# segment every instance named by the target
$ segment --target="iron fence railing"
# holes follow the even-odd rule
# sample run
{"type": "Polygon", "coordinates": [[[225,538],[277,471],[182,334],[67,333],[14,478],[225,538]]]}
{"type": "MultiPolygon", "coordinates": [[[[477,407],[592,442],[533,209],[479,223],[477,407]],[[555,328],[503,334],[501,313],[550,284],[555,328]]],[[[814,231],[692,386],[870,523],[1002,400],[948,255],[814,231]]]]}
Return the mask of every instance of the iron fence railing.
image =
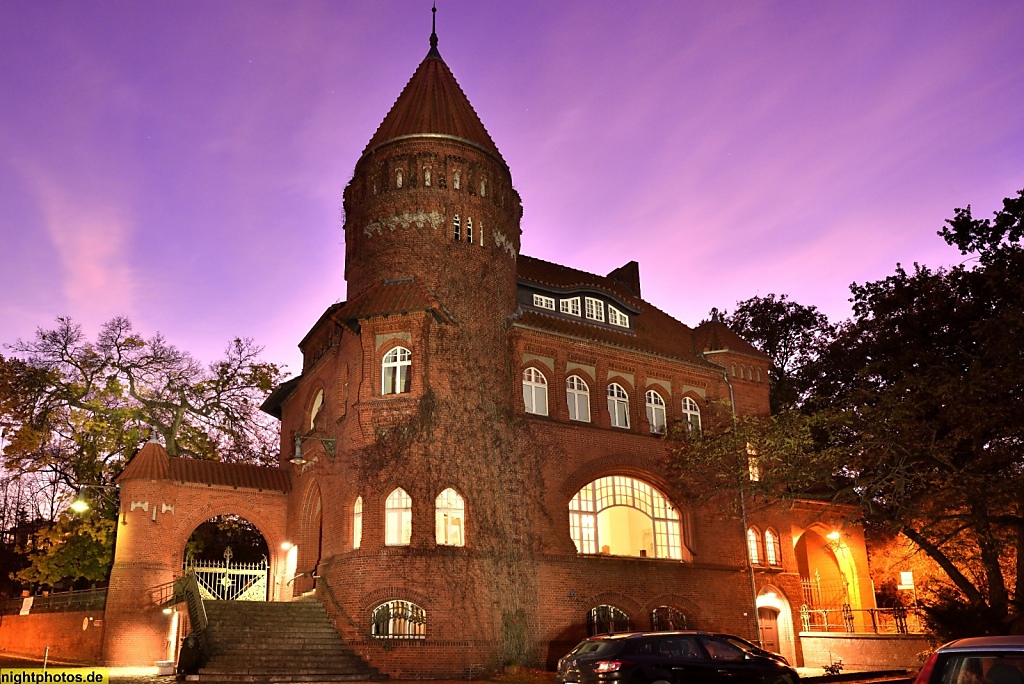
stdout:
{"type": "Polygon", "coordinates": [[[918,609],[902,607],[888,608],[853,609],[848,603],[839,608],[814,609],[805,604],[800,608],[801,629],[805,632],[831,632],[893,634],[919,634],[926,633],[924,621],[921,613],[918,609]]]}
{"type": "MultiPolygon", "coordinates": [[[[30,614],[96,610],[101,611],[105,607],[107,592],[106,587],[97,589],[80,590],[33,596],[29,610],[30,614]]],[[[18,597],[0,601],[0,615],[16,615],[20,614],[25,603],[25,597],[18,597]]]]}

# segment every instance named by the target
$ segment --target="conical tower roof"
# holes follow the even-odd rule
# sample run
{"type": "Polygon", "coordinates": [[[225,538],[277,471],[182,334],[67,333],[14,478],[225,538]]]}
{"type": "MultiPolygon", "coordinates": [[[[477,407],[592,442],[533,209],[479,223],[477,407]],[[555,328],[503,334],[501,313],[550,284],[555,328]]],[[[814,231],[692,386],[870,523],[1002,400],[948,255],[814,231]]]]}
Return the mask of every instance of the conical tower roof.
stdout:
{"type": "Polygon", "coordinates": [[[437,48],[437,37],[435,31],[430,38],[431,48],[405,87],[364,150],[365,155],[386,142],[404,137],[425,135],[451,137],[476,145],[494,156],[504,164],[499,151],[449,68],[442,59],[437,48]]]}

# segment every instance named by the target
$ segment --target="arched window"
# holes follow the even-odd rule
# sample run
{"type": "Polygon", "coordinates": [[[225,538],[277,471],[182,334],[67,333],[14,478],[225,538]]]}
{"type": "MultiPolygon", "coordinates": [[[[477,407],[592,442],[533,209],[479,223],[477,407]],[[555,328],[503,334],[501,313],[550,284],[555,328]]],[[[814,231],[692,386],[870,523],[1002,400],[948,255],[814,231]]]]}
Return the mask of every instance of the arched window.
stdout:
{"type": "Polygon", "coordinates": [[[529,367],[523,371],[523,395],[526,413],[548,416],[547,393],[547,382],[545,377],[537,368],[529,367]]]}
{"type": "Polygon", "coordinates": [[[607,476],[587,484],[574,496],[569,505],[571,536],[579,553],[677,559],[683,559],[680,515],[663,494],[644,481],[624,476],[607,476]]]}
{"type": "Polygon", "coordinates": [[[746,532],[749,562],[754,565],[758,565],[762,563],[761,552],[761,543],[759,531],[755,528],[751,527],[746,532]]]}
{"type": "Polygon", "coordinates": [[[607,387],[608,405],[608,409],[612,427],[624,428],[629,429],[629,412],[628,395],[622,386],[616,383],[612,383],[607,387]]]}
{"type": "Polygon", "coordinates": [[[464,520],[465,506],[463,498],[451,487],[441,492],[435,500],[436,532],[436,541],[437,545],[464,546],[464,520]]]}
{"type": "Polygon", "coordinates": [[[314,429],[316,419],[323,406],[324,400],[324,392],[322,388],[318,392],[313,402],[310,413],[309,426],[310,430],[314,429]]]}
{"type": "Polygon", "coordinates": [[[567,377],[566,384],[566,393],[569,415],[570,419],[583,422],[590,422],[590,400],[589,387],[583,379],[575,375],[567,377]]]}
{"type": "Polygon", "coordinates": [[[358,496],[354,504],[353,511],[353,548],[356,549],[360,548],[362,535],[362,514],[363,502],[361,496],[358,496]]]}
{"type": "Polygon", "coordinates": [[[691,629],[690,621],[684,612],[674,607],[673,606],[659,606],[652,610],[651,615],[651,631],[674,631],[691,629]]]}
{"type": "Polygon", "coordinates": [[[646,409],[647,417],[650,427],[650,432],[658,434],[664,434],[666,427],[666,415],[665,402],[659,393],[653,390],[646,391],[646,409]]]}
{"type": "Polygon", "coordinates": [[[685,397],[682,402],[683,419],[687,426],[688,430],[700,432],[701,428],[701,423],[700,410],[696,402],[691,397],[685,397]]]}
{"type": "Polygon", "coordinates": [[[459,172],[455,172],[453,176],[453,188],[456,190],[460,190],[461,184],[461,176],[459,172]]]}
{"type": "Polygon", "coordinates": [[[393,600],[382,604],[373,609],[371,616],[371,633],[375,638],[388,639],[424,639],[426,631],[426,618],[425,611],[416,604],[402,600],[393,600]]]}
{"type": "Polygon", "coordinates": [[[382,395],[405,393],[410,392],[411,352],[403,347],[396,347],[384,355],[382,366],[382,395]]]}
{"type": "Polygon", "coordinates": [[[412,502],[408,494],[401,488],[396,488],[388,497],[386,501],[386,536],[385,543],[389,546],[405,546],[410,544],[411,536],[412,502]]]}
{"type": "Polygon", "coordinates": [[[424,187],[431,187],[431,168],[424,168],[423,172],[424,182],[424,187]]]}
{"type": "Polygon", "coordinates": [[[403,185],[403,174],[401,170],[396,172],[396,188],[401,189],[403,185]]]}
{"type": "Polygon", "coordinates": [[[612,634],[631,631],[630,621],[626,613],[617,607],[605,604],[597,606],[590,610],[588,614],[588,634],[592,636],[603,634],[612,634]]]}
{"type": "Polygon", "coordinates": [[[768,565],[775,567],[781,565],[781,547],[779,534],[770,528],[765,531],[764,542],[765,540],[765,559],[768,565]]]}

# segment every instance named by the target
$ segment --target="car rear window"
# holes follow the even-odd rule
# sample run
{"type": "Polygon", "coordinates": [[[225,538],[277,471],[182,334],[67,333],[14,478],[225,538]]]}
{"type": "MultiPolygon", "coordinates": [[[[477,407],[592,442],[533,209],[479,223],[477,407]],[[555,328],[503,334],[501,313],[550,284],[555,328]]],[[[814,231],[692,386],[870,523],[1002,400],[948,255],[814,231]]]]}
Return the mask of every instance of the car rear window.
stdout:
{"type": "Polygon", "coordinates": [[[1024,654],[958,654],[954,653],[947,656],[941,668],[940,683],[945,684],[1024,684],[1024,654]]]}
{"type": "Polygon", "coordinates": [[[621,647],[621,642],[604,639],[599,640],[586,640],[577,645],[568,655],[580,655],[584,654],[603,655],[608,655],[617,652],[621,647]]]}

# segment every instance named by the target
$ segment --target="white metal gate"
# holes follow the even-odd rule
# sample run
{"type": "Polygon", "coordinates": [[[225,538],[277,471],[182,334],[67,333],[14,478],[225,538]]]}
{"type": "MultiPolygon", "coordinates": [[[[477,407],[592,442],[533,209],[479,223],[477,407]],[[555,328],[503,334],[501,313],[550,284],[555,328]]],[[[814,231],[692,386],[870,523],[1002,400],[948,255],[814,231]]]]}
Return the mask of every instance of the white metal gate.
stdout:
{"type": "Polygon", "coordinates": [[[224,561],[210,561],[187,558],[185,564],[185,570],[194,570],[202,597],[207,600],[267,601],[268,584],[268,562],[265,555],[261,561],[252,563],[241,562],[231,563],[232,552],[230,546],[224,552],[224,561]]]}

